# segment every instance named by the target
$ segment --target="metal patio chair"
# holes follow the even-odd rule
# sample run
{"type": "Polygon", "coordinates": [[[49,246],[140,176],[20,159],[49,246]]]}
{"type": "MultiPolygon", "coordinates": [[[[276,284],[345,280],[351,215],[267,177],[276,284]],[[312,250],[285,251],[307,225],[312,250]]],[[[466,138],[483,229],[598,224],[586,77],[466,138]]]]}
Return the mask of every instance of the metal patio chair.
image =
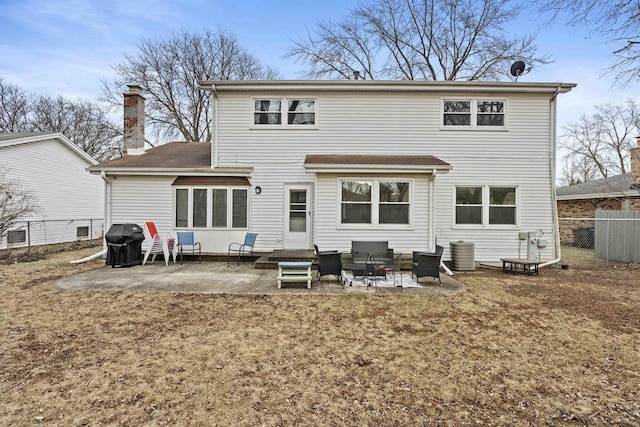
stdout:
{"type": "Polygon", "coordinates": [[[258,233],[246,233],[245,238],[243,243],[231,243],[228,248],[227,262],[227,266],[229,266],[231,254],[238,254],[238,265],[240,265],[241,258],[248,255],[252,254],[254,249],[255,243],[258,233]]]}
{"type": "Polygon", "coordinates": [[[195,242],[194,232],[177,232],[177,237],[178,253],[181,260],[180,264],[183,265],[183,253],[186,246],[191,248],[192,256],[195,260],[195,252],[197,247],[199,263],[201,263],[202,258],[201,251],[201,246],[200,242],[195,242]]]}

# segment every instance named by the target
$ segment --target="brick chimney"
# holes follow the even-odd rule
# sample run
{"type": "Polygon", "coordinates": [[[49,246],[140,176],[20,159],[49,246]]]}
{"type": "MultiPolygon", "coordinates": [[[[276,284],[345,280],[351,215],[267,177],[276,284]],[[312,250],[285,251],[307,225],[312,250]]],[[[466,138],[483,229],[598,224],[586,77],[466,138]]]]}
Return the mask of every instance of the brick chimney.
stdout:
{"type": "Polygon", "coordinates": [[[141,87],[137,85],[128,85],[129,91],[124,94],[124,153],[131,155],[137,155],[144,154],[145,150],[144,121],[144,104],[145,98],[141,95],[142,91],[141,87]]]}
{"type": "Polygon", "coordinates": [[[637,143],[636,147],[631,148],[630,152],[631,162],[630,174],[631,176],[630,185],[633,187],[640,188],[640,136],[636,137],[637,143]]]}

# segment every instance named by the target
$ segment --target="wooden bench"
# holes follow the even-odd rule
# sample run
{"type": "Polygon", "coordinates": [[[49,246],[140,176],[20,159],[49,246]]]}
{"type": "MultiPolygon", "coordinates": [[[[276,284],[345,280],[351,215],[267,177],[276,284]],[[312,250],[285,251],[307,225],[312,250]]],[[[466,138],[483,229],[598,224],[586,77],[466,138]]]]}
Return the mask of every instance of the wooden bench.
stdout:
{"type": "Polygon", "coordinates": [[[515,274],[520,272],[525,274],[538,275],[539,273],[539,264],[542,263],[538,260],[533,259],[515,258],[500,258],[503,264],[502,268],[503,272],[509,272],[515,274]]]}
{"type": "Polygon", "coordinates": [[[312,264],[311,262],[279,262],[278,265],[279,273],[277,278],[278,288],[279,290],[282,286],[282,282],[307,282],[307,288],[311,289],[312,274],[311,270],[312,264]]]}

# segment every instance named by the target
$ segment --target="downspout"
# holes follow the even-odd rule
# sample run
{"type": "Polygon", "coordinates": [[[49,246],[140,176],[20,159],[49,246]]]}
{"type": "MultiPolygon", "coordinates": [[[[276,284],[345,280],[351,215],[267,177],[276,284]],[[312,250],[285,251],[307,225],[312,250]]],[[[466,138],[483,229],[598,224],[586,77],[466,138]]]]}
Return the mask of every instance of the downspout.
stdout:
{"type": "Polygon", "coordinates": [[[551,179],[552,205],[554,233],[556,258],[553,260],[540,264],[540,267],[543,267],[555,264],[561,261],[561,246],[559,230],[559,225],[557,201],[556,188],[555,181],[556,183],[556,137],[557,105],[555,101],[557,96],[562,88],[558,87],[550,100],[551,116],[550,134],[551,132],[550,158],[549,163],[551,179]]]}
{"type": "MultiPolygon", "coordinates": [[[[110,208],[111,190],[111,183],[107,176],[104,170],[101,173],[101,178],[105,181],[104,198],[104,231],[105,235],[108,229],[107,227],[111,225],[111,212],[110,208]]],[[[103,248],[106,249],[106,240],[103,239],[103,248]]]]}
{"type": "MultiPolygon", "coordinates": [[[[437,173],[437,169],[432,169],[432,177],[430,181],[430,185],[429,192],[430,196],[429,200],[430,208],[430,217],[429,226],[431,235],[434,236],[434,239],[431,239],[435,242],[435,224],[435,181],[437,173]]],[[[444,270],[446,274],[450,276],[454,276],[454,274],[446,265],[441,259],[440,263],[440,267],[444,270]]],[[[435,252],[435,245],[432,250],[435,252]]]]}
{"type": "Polygon", "coordinates": [[[218,95],[216,89],[215,84],[212,84],[211,89],[213,96],[212,110],[213,126],[214,126],[213,133],[214,145],[212,155],[211,163],[211,167],[214,168],[218,167],[219,155],[219,145],[218,122],[218,95]]]}

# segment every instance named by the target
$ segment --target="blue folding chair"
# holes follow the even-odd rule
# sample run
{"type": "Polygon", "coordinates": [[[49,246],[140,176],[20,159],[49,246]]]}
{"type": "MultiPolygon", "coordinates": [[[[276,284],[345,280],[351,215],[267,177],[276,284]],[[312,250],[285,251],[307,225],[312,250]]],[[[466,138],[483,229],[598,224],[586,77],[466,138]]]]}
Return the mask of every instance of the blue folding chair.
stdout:
{"type": "Polygon", "coordinates": [[[243,256],[252,255],[256,239],[258,234],[256,233],[246,233],[245,238],[243,243],[231,243],[228,248],[227,265],[228,267],[231,254],[238,253],[238,266],[240,265],[240,261],[243,256]]]}
{"type": "Polygon", "coordinates": [[[194,232],[177,232],[177,239],[178,251],[180,258],[181,262],[179,263],[183,264],[183,251],[185,246],[190,246],[192,251],[192,255],[195,260],[195,251],[197,246],[199,257],[199,263],[201,263],[201,246],[200,242],[195,242],[194,232]]]}

